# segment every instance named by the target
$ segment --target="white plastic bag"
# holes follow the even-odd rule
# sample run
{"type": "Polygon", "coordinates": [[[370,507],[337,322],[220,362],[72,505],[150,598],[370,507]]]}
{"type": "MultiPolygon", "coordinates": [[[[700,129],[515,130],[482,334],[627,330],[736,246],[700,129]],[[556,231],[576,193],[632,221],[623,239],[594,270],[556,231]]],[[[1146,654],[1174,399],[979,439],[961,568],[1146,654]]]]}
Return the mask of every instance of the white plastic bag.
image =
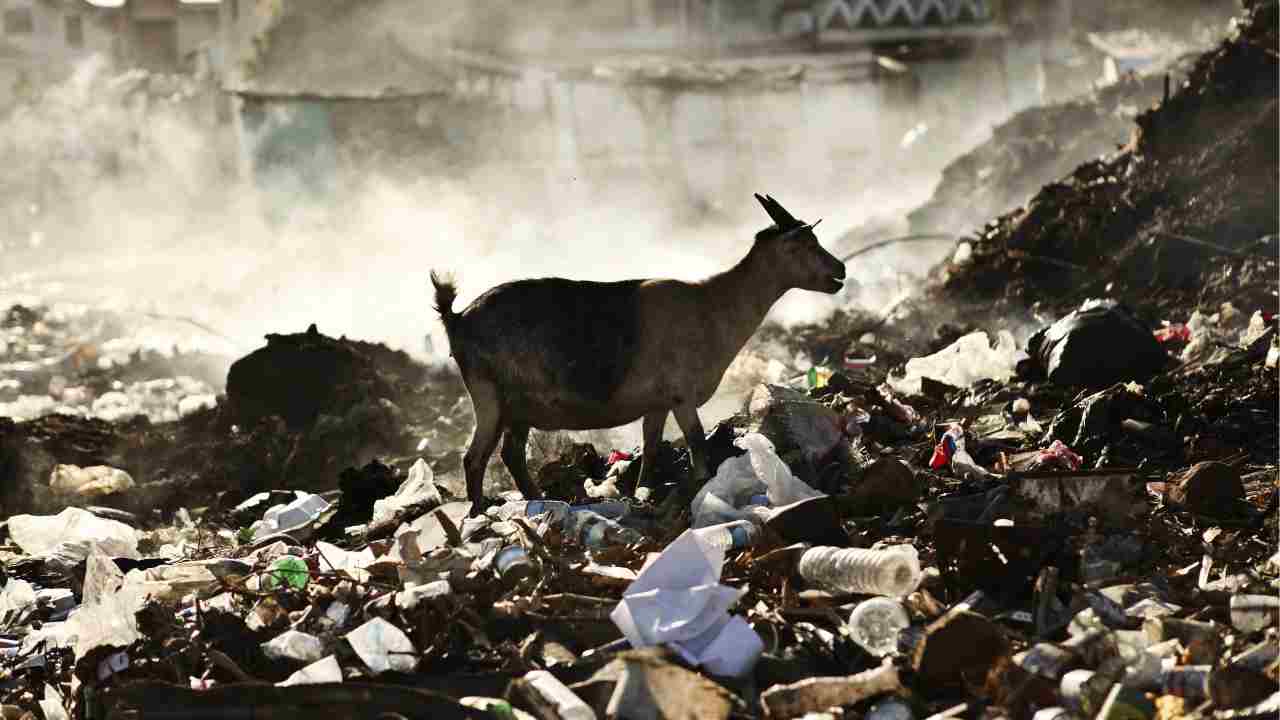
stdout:
{"type": "Polygon", "coordinates": [[[412,466],[406,479],[393,495],[375,501],[371,524],[376,525],[391,519],[399,511],[412,505],[423,505],[433,508],[441,504],[442,500],[440,493],[434,482],[434,475],[429,465],[420,457],[412,466]]]}
{"type": "Polygon", "coordinates": [[[777,454],[772,443],[762,434],[750,433],[734,441],[737,447],[747,450],[747,454],[725,460],[718,468],[716,475],[699,490],[691,503],[692,525],[695,529],[737,520],[759,521],[758,516],[749,510],[752,496],[767,494],[770,506],[778,507],[824,494],[795,477],[777,454]]]}
{"type": "Polygon", "coordinates": [[[1008,331],[999,331],[996,345],[992,348],[987,333],[979,331],[961,337],[949,346],[931,355],[912,359],[906,363],[905,376],[901,378],[889,377],[888,384],[896,391],[907,394],[919,394],[921,390],[921,377],[927,377],[957,387],[967,387],[978,380],[989,379],[1007,381],[1012,377],[1017,363],[1028,356],[1025,352],[1019,349],[1013,335],[1008,331]]]}

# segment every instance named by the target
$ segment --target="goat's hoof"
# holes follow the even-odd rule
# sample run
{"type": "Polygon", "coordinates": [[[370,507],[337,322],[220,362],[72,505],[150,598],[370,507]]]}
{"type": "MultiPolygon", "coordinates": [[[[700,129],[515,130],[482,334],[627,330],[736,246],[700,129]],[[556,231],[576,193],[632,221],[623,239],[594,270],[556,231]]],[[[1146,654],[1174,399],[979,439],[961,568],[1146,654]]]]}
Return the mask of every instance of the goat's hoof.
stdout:
{"type": "Polygon", "coordinates": [[[468,513],[468,517],[472,518],[484,515],[488,508],[494,506],[503,504],[501,500],[482,496],[478,499],[472,500],[471,507],[468,513]]]}

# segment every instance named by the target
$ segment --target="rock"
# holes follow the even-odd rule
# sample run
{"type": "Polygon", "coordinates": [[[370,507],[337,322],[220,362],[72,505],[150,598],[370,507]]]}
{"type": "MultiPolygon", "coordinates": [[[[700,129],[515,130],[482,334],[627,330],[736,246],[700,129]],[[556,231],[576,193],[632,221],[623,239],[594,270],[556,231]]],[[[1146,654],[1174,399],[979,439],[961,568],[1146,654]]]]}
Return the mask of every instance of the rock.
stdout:
{"type": "Polygon", "coordinates": [[[923,637],[915,648],[911,658],[912,667],[921,679],[937,686],[955,686],[965,681],[980,682],[999,659],[1008,653],[1009,645],[1000,627],[982,615],[957,607],[926,627],[923,637]]]}
{"type": "Polygon", "coordinates": [[[883,457],[869,465],[845,502],[846,509],[854,514],[870,514],[893,511],[900,507],[914,504],[921,496],[922,488],[911,469],[903,462],[895,458],[883,457]]]}
{"type": "Polygon", "coordinates": [[[97,466],[83,467],[67,464],[59,464],[54,467],[49,480],[50,489],[56,494],[77,496],[81,498],[94,498],[126,491],[134,487],[133,478],[125,471],[107,466],[97,466]]]}
{"type": "Polygon", "coordinates": [[[617,718],[621,720],[679,720],[701,718],[726,718],[742,704],[728,691],[701,675],[662,659],[653,648],[622,653],[588,680],[570,687],[602,717],[617,718]]]}
{"type": "Polygon", "coordinates": [[[1220,462],[1208,461],[1196,464],[1182,474],[1176,485],[1168,491],[1170,499],[1191,511],[1207,515],[1227,515],[1233,513],[1245,496],[1243,484],[1237,470],[1220,462]]]}

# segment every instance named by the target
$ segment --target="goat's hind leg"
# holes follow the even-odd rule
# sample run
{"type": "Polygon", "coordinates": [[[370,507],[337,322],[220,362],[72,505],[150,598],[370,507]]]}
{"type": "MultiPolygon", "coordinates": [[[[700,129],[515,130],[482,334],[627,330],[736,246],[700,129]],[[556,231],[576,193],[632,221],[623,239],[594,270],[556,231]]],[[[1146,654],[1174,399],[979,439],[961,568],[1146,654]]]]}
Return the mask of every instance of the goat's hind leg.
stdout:
{"type": "Polygon", "coordinates": [[[469,515],[474,517],[483,514],[486,507],[483,495],[483,483],[485,471],[502,431],[501,409],[496,385],[488,380],[473,378],[466,383],[472,400],[475,418],[475,426],[472,437],[464,458],[464,469],[468,499],[472,504],[469,515]]]}
{"type": "Polygon", "coordinates": [[[520,491],[526,500],[540,499],[543,495],[531,478],[527,466],[527,445],[530,428],[526,425],[513,424],[503,433],[501,455],[504,463],[520,491]]]}

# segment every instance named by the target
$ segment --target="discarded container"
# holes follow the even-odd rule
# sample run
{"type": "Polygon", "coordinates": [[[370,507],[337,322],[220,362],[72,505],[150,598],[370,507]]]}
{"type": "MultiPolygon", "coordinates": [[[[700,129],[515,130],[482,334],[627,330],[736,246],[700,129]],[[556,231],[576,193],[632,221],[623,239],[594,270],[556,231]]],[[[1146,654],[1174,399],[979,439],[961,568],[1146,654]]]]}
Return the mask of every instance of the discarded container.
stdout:
{"type": "Polygon", "coordinates": [[[1069,709],[1087,716],[1094,716],[1101,707],[1114,683],[1103,674],[1087,669],[1071,670],[1063,676],[1059,690],[1062,701],[1069,709]]]}
{"type": "Polygon", "coordinates": [[[853,640],[870,654],[880,657],[894,653],[897,649],[899,632],[910,625],[910,619],[906,611],[899,602],[883,597],[879,597],[866,600],[858,604],[851,613],[848,623],[853,640]]]}
{"type": "Polygon", "coordinates": [[[979,465],[967,452],[965,445],[965,434],[963,428],[958,424],[952,423],[935,448],[934,453],[930,461],[930,468],[937,469],[949,465],[955,474],[962,478],[977,479],[990,476],[991,473],[979,465]]]}
{"type": "Polygon", "coordinates": [[[583,546],[596,549],[614,545],[629,545],[644,541],[645,536],[637,531],[623,526],[612,520],[587,510],[576,510],[570,514],[566,526],[566,534],[573,538],[583,546]]]}
{"type": "Polygon", "coordinates": [[[701,528],[696,531],[709,545],[725,550],[739,550],[753,545],[759,537],[760,527],[749,521],[742,520],[701,528]]]}
{"type": "Polygon", "coordinates": [[[502,581],[512,586],[534,573],[534,567],[524,548],[517,545],[507,547],[498,552],[494,559],[494,567],[502,581]]]}
{"type": "Polygon", "coordinates": [[[597,716],[593,709],[554,676],[543,669],[527,672],[523,677],[523,686],[526,690],[526,698],[531,704],[551,712],[552,716],[565,720],[596,720],[597,716]]]}
{"type": "Polygon", "coordinates": [[[1136,689],[1117,684],[1112,686],[1094,720],[1148,720],[1155,715],[1155,706],[1144,693],[1136,689]]]}
{"type": "Polygon", "coordinates": [[[1233,595],[1229,602],[1232,625],[1238,630],[1247,633],[1257,632],[1280,623],[1280,597],[1269,595],[1233,595]]]}
{"type": "Polygon", "coordinates": [[[288,533],[315,521],[330,508],[330,504],[319,495],[296,491],[294,500],[286,504],[272,507],[265,511],[262,520],[251,525],[255,537],[264,537],[279,532],[288,533]]]}
{"type": "Polygon", "coordinates": [[[922,572],[915,548],[909,545],[899,545],[883,550],[874,550],[855,548],[818,547],[809,549],[802,555],[798,564],[798,572],[806,581],[835,590],[851,593],[905,597],[917,588],[922,578],[922,572]]]}

